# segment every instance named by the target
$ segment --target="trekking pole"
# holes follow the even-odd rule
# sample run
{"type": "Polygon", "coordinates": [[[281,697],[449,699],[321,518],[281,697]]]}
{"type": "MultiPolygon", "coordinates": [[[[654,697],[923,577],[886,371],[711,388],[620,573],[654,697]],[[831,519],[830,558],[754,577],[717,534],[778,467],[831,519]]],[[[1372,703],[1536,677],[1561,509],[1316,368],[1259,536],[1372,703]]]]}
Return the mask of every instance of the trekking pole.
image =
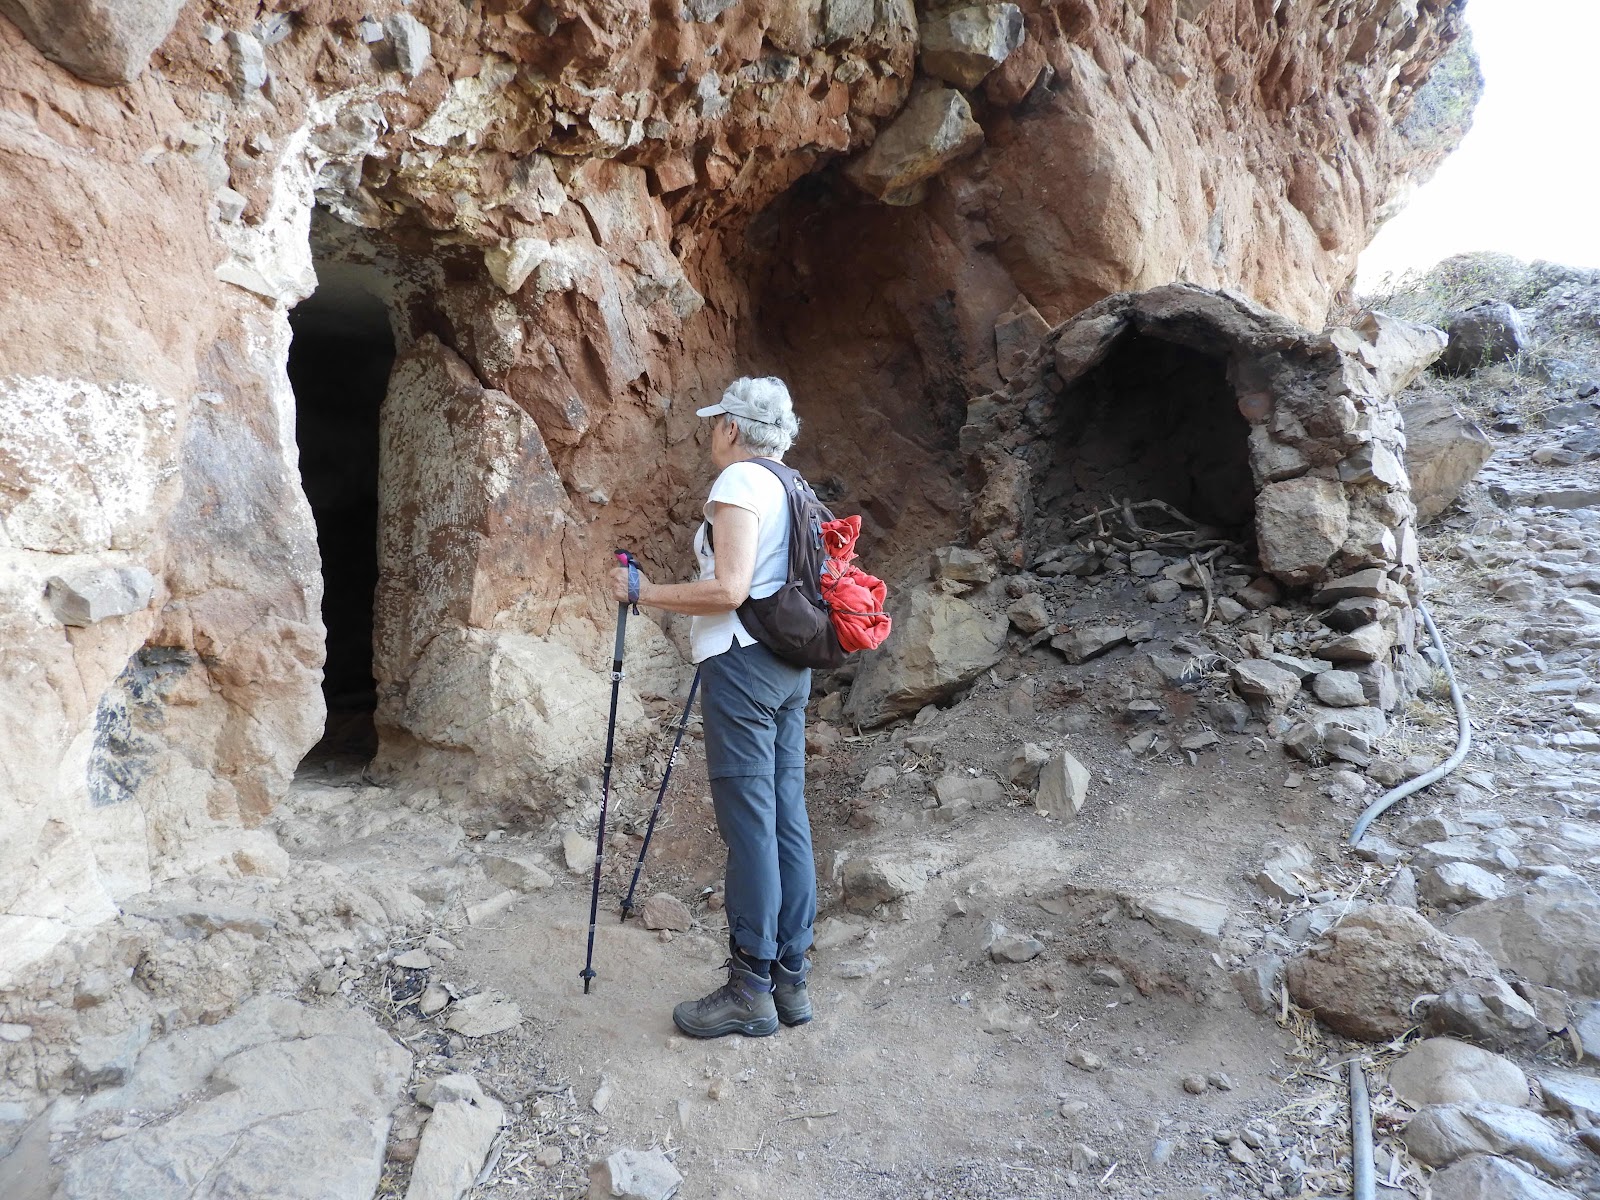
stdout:
{"type": "Polygon", "coordinates": [[[623,660],[626,622],[630,603],[636,613],[639,590],[639,573],[632,556],[626,551],[618,550],[615,557],[627,568],[629,579],[629,600],[618,604],[617,626],[611,677],[611,693],[602,778],[602,796],[596,842],[585,967],[579,974],[584,982],[584,993],[589,994],[590,985],[596,974],[592,967],[603,851],[609,796],[609,782],[614,753],[614,739],[620,686],[623,678],[623,660]]]}
{"type": "Polygon", "coordinates": [[[651,841],[661,810],[664,796],[667,789],[693,705],[700,678],[700,672],[697,668],[690,687],[661,782],[627,894],[621,906],[621,919],[624,923],[633,910],[633,899],[651,841]]]}

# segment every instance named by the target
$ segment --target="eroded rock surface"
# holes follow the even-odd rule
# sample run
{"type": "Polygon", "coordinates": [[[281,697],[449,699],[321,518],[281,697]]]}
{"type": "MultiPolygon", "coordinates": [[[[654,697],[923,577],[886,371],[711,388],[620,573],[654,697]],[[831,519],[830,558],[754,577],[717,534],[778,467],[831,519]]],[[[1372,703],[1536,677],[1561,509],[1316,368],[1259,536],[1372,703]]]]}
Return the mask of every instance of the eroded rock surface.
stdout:
{"type": "Polygon", "coordinates": [[[219,1194],[278,1195],[304,1200],[337,1200],[372,1194],[378,1183],[391,1111],[399,1098],[410,1067],[410,1055],[362,1013],[314,1010],[277,997],[262,997],[219,1024],[183,1032],[154,1043],[142,1054],[123,1088],[98,1094],[89,1103],[94,1112],[151,1114],[177,1110],[167,1121],[145,1124],[70,1159],[60,1194],[71,1199],[132,1194],[157,1200],[192,1196],[194,1180],[203,1180],[219,1194]]]}
{"type": "MultiPolygon", "coordinates": [[[[549,812],[574,781],[560,758],[607,669],[607,550],[628,543],[657,576],[684,576],[705,482],[695,409],[744,369],[781,372],[793,382],[807,430],[794,461],[836,474],[891,568],[951,540],[964,518],[955,444],[967,399],[997,384],[996,321],[1022,298],[1050,325],[1115,292],[1181,277],[1236,288],[1300,321],[1319,324],[1380,211],[1454,144],[1473,91],[1429,92],[1434,65],[1461,49],[1458,5],[1381,3],[1352,16],[1315,8],[1233,14],[1222,7],[983,5],[993,37],[957,37],[996,65],[962,92],[918,73],[919,17],[910,4],[692,2],[680,12],[418,3],[382,13],[341,1],[262,11],[236,1],[47,4],[10,0],[0,25],[0,184],[10,200],[0,233],[17,266],[0,286],[8,333],[0,358],[0,590],[9,647],[0,715],[0,925],[16,972],[161,880],[200,873],[234,881],[275,868],[259,827],[324,729],[324,581],[288,378],[289,310],[312,294],[375,297],[396,340],[397,363],[380,422],[381,569],[374,639],[380,772],[430,778],[463,803],[549,812]],[[149,571],[150,600],[70,632],[46,600],[46,581],[71,569],[149,571]],[[940,146],[909,138],[914,170],[867,172],[927,105],[940,146]],[[538,697],[515,719],[490,705],[519,670],[538,697]],[[536,681],[555,671],[573,684],[575,710],[536,681]],[[502,760],[508,739],[535,747],[514,766],[502,760]],[[863,194],[836,167],[882,181],[863,194]]],[[[641,618],[632,693],[682,689],[680,629],[641,618]]],[[[1025,519],[1030,482],[1014,463],[998,463],[978,517],[996,528],[1025,519]]]]}

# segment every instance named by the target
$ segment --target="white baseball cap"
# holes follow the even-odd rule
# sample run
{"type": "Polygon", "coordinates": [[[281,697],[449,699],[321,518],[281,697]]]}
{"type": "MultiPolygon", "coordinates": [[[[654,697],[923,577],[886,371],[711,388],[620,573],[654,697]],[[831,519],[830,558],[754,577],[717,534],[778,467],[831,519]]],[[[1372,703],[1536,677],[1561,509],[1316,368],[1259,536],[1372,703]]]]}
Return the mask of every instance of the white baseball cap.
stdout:
{"type": "Polygon", "coordinates": [[[696,415],[703,418],[721,415],[731,415],[764,424],[783,426],[786,414],[792,419],[792,405],[787,388],[781,380],[769,377],[758,379],[740,379],[728,388],[717,403],[696,410],[696,415]]]}

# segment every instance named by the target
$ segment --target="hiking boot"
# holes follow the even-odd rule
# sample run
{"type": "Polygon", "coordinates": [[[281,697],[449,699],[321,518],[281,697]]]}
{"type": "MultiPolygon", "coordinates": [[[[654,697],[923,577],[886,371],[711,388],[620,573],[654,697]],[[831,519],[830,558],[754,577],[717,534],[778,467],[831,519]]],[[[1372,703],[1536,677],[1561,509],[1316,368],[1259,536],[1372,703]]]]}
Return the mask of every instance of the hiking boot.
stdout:
{"type": "Polygon", "coordinates": [[[769,1036],[777,1031],[778,1019],[774,1003],[771,981],[728,960],[729,977],[727,983],[703,998],[678,1004],[673,1011],[673,1020],[678,1029],[688,1036],[699,1038],[714,1038],[736,1033],[754,1037],[769,1036]]]}
{"type": "Polygon", "coordinates": [[[795,1026],[809,1022],[813,1015],[807,988],[807,964],[803,963],[800,970],[791,972],[775,961],[772,968],[773,999],[778,1019],[787,1026],[795,1026]]]}

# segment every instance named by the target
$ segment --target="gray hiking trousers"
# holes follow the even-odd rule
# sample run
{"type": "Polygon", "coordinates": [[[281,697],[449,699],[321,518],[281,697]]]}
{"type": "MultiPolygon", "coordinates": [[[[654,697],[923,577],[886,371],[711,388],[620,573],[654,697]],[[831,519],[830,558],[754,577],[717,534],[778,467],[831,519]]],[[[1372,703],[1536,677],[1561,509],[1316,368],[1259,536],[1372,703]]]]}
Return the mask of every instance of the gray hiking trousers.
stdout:
{"type": "Polygon", "coordinates": [[[804,792],[804,717],[810,690],[810,671],[784,662],[759,643],[746,647],[734,643],[728,651],[702,661],[702,712],[709,780],[719,831],[729,850],[725,875],[726,909],[733,941],[748,957],[794,962],[811,946],[816,912],[816,871],[804,792]]]}

